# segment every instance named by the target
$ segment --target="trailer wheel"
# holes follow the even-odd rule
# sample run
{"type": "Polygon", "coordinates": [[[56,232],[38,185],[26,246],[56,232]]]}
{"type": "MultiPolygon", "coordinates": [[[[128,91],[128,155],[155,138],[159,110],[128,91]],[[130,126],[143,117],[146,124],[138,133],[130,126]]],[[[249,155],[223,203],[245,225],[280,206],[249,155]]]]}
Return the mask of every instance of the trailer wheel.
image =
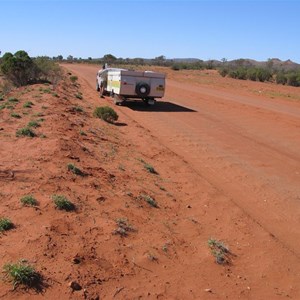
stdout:
{"type": "Polygon", "coordinates": [[[136,84],[135,93],[136,91],[136,93],[139,97],[144,98],[149,95],[150,91],[150,86],[145,82],[140,82],[136,84]]]}

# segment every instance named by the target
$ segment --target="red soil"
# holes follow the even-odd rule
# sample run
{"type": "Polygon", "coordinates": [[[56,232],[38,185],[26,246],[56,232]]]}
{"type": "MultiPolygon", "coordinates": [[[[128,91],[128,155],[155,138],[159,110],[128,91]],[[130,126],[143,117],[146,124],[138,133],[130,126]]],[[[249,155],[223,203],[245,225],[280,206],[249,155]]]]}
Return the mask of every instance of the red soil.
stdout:
{"type": "Polygon", "coordinates": [[[17,90],[10,94],[20,100],[13,110],[23,118],[12,118],[8,109],[0,110],[0,194],[1,198],[0,217],[9,217],[16,227],[0,235],[0,266],[26,258],[43,275],[45,286],[42,293],[19,288],[14,291],[8,282],[0,285],[0,298],[7,299],[56,299],[223,299],[263,299],[300,298],[299,278],[300,274],[299,204],[300,196],[300,90],[295,88],[221,78],[216,72],[163,70],[168,73],[166,97],[154,107],[146,107],[140,102],[114,108],[120,116],[117,127],[92,117],[93,108],[100,105],[113,105],[110,98],[100,99],[94,89],[97,66],[67,65],[68,70],[80,77],[76,87],[68,80],[56,89],[57,96],[41,91],[52,87],[37,85],[17,90]],[[207,243],[211,237],[221,240],[231,249],[229,264],[216,264],[207,243]],[[23,138],[15,136],[16,130],[26,125],[28,121],[37,118],[45,119],[35,131],[47,137],[23,138]],[[76,212],[66,212],[54,209],[52,194],[63,194],[76,204],[76,212]],[[125,237],[114,234],[117,218],[127,218],[134,229],[125,237]],[[19,198],[28,194],[34,195],[39,202],[38,208],[22,207],[19,198]],[[88,174],[83,178],[67,171],[67,163],[72,163],[88,174]],[[155,199],[159,207],[154,209],[143,200],[142,195],[148,195],[155,199]],[[153,166],[159,174],[150,174],[144,167],[144,162],[153,166]],[[68,285],[74,280],[83,288],[74,292],[68,285]],[[33,108],[22,108],[25,101],[33,101],[33,108]],[[74,96],[82,91],[83,100],[74,96]],[[73,110],[79,105],[84,112],[73,110]]]}

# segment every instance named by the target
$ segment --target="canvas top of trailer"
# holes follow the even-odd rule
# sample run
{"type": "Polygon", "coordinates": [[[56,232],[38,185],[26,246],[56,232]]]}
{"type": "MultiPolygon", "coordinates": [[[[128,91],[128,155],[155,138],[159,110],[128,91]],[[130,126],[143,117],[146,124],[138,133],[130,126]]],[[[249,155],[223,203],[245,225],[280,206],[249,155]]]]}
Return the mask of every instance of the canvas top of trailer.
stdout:
{"type": "Polygon", "coordinates": [[[100,70],[99,72],[99,76],[101,76],[101,74],[106,73],[112,75],[122,75],[140,77],[160,78],[165,78],[165,74],[151,71],[133,71],[125,69],[117,68],[106,68],[108,69],[100,70]]]}

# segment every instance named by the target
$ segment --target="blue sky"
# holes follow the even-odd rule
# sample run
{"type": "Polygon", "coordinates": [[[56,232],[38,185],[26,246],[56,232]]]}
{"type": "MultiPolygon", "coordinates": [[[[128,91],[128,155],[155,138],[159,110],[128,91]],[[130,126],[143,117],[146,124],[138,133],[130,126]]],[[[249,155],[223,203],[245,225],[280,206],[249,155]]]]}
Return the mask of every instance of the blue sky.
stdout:
{"type": "Polygon", "coordinates": [[[251,1],[243,0],[239,1],[169,0],[147,0],[133,1],[99,0],[89,1],[77,0],[53,1],[41,0],[30,1],[24,0],[0,0],[0,48],[2,55],[6,52],[15,52],[20,49],[26,51],[32,56],[47,55],[52,57],[58,55],[80,57],[101,57],[106,54],[112,54],[117,57],[130,58],[138,57],[153,58],[160,55],[164,55],[168,58],[184,58],[191,57],[205,60],[225,58],[229,60],[240,58],[250,58],[258,60],[266,60],[270,58],[290,59],[300,63],[300,1],[274,1],[270,0],[262,1],[251,1]]]}

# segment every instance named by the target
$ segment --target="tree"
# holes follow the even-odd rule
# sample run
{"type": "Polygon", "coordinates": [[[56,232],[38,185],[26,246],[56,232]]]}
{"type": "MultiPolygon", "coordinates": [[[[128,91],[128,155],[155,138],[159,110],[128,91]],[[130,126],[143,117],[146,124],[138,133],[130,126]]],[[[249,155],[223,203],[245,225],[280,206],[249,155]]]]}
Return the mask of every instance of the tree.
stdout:
{"type": "Polygon", "coordinates": [[[154,62],[155,64],[160,66],[165,64],[166,60],[166,57],[164,55],[160,55],[160,56],[154,58],[154,62]]]}
{"type": "Polygon", "coordinates": [[[102,59],[103,61],[104,62],[109,64],[114,63],[117,59],[114,55],[110,54],[105,54],[107,55],[104,55],[102,59]]]}
{"type": "Polygon", "coordinates": [[[33,61],[25,51],[21,50],[13,54],[9,52],[4,54],[1,63],[0,67],[2,72],[6,77],[10,81],[17,86],[22,86],[27,84],[34,75],[36,71],[36,67],[33,61]]]}
{"type": "Polygon", "coordinates": [[[223,64],[224,65],[227,61],[227,59],[226,58],[222,58],[221,60],[223,64]]]}

